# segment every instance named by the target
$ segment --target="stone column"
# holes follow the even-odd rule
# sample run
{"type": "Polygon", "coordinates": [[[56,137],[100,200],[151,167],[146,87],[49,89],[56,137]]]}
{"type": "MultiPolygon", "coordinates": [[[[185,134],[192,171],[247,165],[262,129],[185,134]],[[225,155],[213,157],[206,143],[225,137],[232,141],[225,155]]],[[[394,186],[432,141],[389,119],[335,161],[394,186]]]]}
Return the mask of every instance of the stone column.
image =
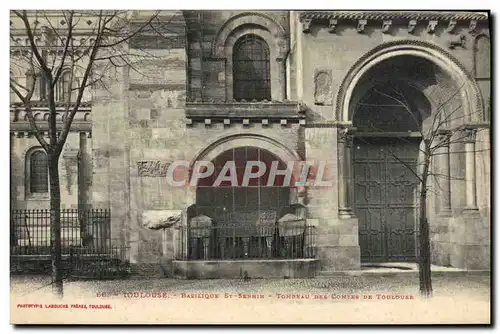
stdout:
{"type": "Polygon", "coordinates": [[[279,81],[277,83],[279,86],[279,90],[277,93],[277,99],[278,101],[282,101],[286,99],[287,97],[286,91],[287,87],[286,80],[286,62],[285,60],[281,58],[277,58],[278,72],[279,81]]]}
{"type": "Polygon", "coordinates": [[[340,218],[349,218],[354,217],[352,207],[353,199],[352,178],[352,151],[353,129],[347,128],[339,128],[338,133],[338,167],[339,213],[340,218]]]}
{"type": "MultiPolygon", "coordinates": [[[[305,130],[306,146],[306,161],[328,161],[331,165],[330,178],[332,186],[324,187],[307,186],[307,209],[308,213],[307,224],[315,226],[317,258],[319,262],[319,271],[327,273],[329,272],[360,269],[360,252],[358,238],[358,220],[350,215],[344,218],[339,217],[339,203],[344,204],[343,212],[348,213],[350,194],[348,190],[351,183],[345,182],[352,175],[348,171],[350,164],[344,164],[346,151],[350,150],[348,145],[338,143],[339,137],[338,132],[340,127],[333,122],[321,124],[308,124],[305,130]],[[343,176],[339,176],[339,167],[341,167],[343,176]],[[343,153],[337,150],[342,149],[343,153]]],[[[348,154],[346,159],[350,159],[348,154]]]]}
{"type": "Polygon", "coordinates": [[[438,135],[438,143],[439,147],[436,151],[438,159],[437,158],[438,180],[439,180],[438,184],[440,203],[440,215],[446,217],[450,217],[452,212],[451,211],[451,206],[450,169],[450,146],[449,148],[451,133],[450,131],[441,131],[438,135]]]}
{"type": "Polygon", "coordinates": [[[476,172],[476,132],[479,127],[478,124],[471,125],[469,124],[457,135],[464,140],[465,152],[465,184],[466,200],[465,207],[461,215],[453,218],[453,225],[451,235],[451,241],[450,264],[454,267],[468,269],[489,269],[491,265],[490,260],[490,247],[491,227],[487,219],[481,216],[477,203],[476,172]]]}
{"type": "Polygon", "coordinates": [[[466,194],[466,206],[464,210],[469,211],[478,211],[477,205],[476,184],[476,174],[475,149],[476,131],[478,130],[471,128],[466,128],[462,130],[462,137],[464,138],[465,146],[465,172],[466,194]]]}

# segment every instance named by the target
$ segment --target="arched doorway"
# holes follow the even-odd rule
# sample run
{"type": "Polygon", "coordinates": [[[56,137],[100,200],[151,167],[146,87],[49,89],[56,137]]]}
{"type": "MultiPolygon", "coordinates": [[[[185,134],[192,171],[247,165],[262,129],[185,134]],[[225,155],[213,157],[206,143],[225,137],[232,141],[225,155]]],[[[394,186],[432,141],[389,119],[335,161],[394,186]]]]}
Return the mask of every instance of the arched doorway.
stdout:
{"type": "Polygon", "coordinates": [[[349,104],[349,113],[356,131],[353,147],[354,191],[354,211],[359,220],[359,238],[362,262],[415,261],[417,256],[418,224],[417,210],[419,181],[417,170],[421,165],[421,154],[420,147],[423,137],[429,135],[429,131],[440,121],[436,113],[446,101],[446,108],[455,112],[453,120],[458,120],[463,114],[460,89],[451,78],[430,60],[407,55],[390,58],[374,66],[363,75],[354,89],[349,104]]]}
{"type": "MultiPolygon", "coordinates": [[[[212,176],[200,180],[197,185],[196,194],[196,215],[210,218],[210,232],[202,237],[207,244],[201,245],[201,238],[191,240],[191,249],[189,257],[193,259],[257,259],[287,257],[285,258],[303,257],[294,247],[284,249],[283,244],[284,240],[279,231],[278,220],[288,214],[297,212],[291,200],[293,188],[289,186],[295,183],[292,176],[290,183],[285,183],[285,175],[276,175],[273,183],[269,184],[270,173],[273,162],[277,162],[277,169],[282,171],[287,169],[286,163],[266,149],[250,146],[231,148],[222,152],[210,161],[215,165],[215,171],[212,176]],[[246,167],[248,161],[259,161],[265,165],[265,172],[259,177],[251,178],[245,186],[243,180],[246,167]],[[237,178],[237,184],[226,181],[216,185],[216,180],[221,172],[225,175],[223,169],[229,163],[234,162],[237,178]]],[[[191,226],[191,234],[198,228],[191,226]]],[[[254,168],[250,172],[257,172],[254,168]]]]}

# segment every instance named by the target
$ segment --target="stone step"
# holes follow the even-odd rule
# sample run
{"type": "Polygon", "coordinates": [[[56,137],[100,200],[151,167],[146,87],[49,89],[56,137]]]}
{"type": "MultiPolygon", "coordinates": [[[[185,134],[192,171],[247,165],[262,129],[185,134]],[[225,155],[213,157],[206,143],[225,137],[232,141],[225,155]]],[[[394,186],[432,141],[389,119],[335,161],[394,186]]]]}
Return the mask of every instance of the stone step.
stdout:
{"type": "MultiPolygon", "coordinates": [[[[366,276],[370,277],[377,276],[389,277],[400,276],[418,276],[418,270],[351,270],[347,271],[319,271],[315,277],[321,278],[334,277],[355,277],[366,276]]],[[[491,275],[491,271],[487,270],[475,270],[457,269],[453,268],[449,270],[433,270],[431,274],[433,276],[456,276],[479,275],[491,275]]]]}

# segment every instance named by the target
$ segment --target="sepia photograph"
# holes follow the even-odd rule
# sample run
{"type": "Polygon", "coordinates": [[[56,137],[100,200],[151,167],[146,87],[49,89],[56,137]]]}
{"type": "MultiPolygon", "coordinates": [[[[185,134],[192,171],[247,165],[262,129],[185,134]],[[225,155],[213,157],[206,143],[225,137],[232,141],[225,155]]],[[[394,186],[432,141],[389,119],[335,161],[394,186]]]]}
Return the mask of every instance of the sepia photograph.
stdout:
{"type": "Polygon", "coordinates": [[[9,9],[10,89],[10,249],[10,323],[14,325],[67,324],[260,325],[269,324],[386,325],[491,325],[492,231],[491,227],[492,105],[492,20],[490,10],[443,10],[153,9],[9,9]]]}

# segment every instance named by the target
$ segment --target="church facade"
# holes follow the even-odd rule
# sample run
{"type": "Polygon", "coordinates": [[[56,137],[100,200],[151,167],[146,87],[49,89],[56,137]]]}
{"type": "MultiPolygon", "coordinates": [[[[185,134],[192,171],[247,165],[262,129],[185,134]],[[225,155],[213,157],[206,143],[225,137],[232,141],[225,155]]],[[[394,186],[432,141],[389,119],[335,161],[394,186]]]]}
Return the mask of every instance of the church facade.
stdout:
{"type": "MultiPolygon", "coordinates": [[[[127,260],[149,275],[189,277],[307,277],[341,271],[359,270],[364,263],[417,262],[419,254],[420,172],[427,165],[430,170],[425,212],[429,220],[432,264],[468,269],[490,269],[490,111],[491,101],[490,30],[488,13],[462,12],[228,11],[173,11],[160,14],[168,36],[141,35],[131,41],[127,47],[155,54],[155,59],[137,63],[139,72],[127,67],[115,69],[106,89],[91,90],[78,112],[60,160],[62,209],[110,209],[110,242],[127,247],[127,260]],[[319,173],[328,181],[326,186],[301,183],[295,173],[289,183],[285,171],[290,162],[315,164],[305,177],[308,181],[319,173]],[[209,165],[214,169],[196,182],[173,187],[169,177],[176,163],[189,174],[205,175],[209,165]],[[235,185],[225,179],[214,186],[215,177],[229,163],[237,172],[235,185]],[[260,175],[244,164],[252,160],[267,170],[260,175]],[[428,165],[425,156],[426,142],[434,147],[428,165]],[[245,172],[254,173],[251,179],[243,182],[245,172]],[[275,182],[268,181],[273,167],[275,182]]],[[[48,209],[49,193],[45,154],[30,130],[22,106],[11,93],[11,206],[13,210],[48,209]]],[[[33,104],[37,122],[46,123],[47,106],[42,101],[33,104]]],[[[137,12],[136,20],[147,20],[147,12],[137,12]]],[[[25,73],[11,69],[11,75],[22,77],[25,73]]],[[[14,243],[26,238],[26,234],[14,236],[14,243]]],[[[12,58],[18,49],[11,47],[12,58]]]]}

